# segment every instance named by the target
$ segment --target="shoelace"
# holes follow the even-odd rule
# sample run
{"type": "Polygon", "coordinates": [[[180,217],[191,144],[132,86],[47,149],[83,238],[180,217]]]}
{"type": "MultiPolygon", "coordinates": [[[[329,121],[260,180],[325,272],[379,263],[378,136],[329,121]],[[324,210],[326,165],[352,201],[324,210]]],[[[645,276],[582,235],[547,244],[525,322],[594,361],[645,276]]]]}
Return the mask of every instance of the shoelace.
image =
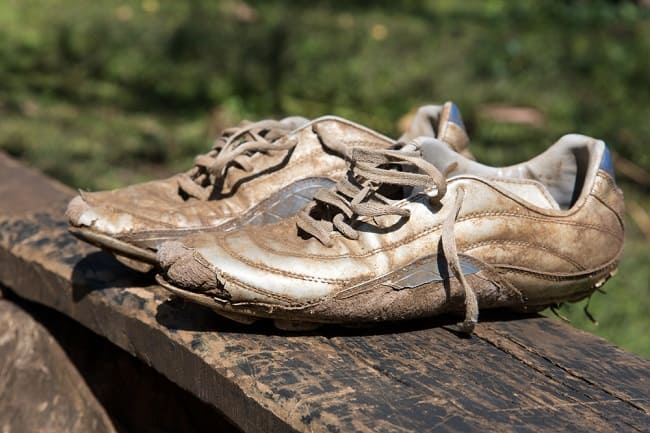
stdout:
{"type": "MultiPolygon", "coordinates": [[[[428,197],[433,204],[438,202],[446,195],[447,185],[445,176],[434,166],[422,158],[418,151],[393,150],[355,147],[349,153],[351,178],[340,181],[333,188],[320,190],[313,199],[297,216],[296,222],[298,227],[328,247],[333,246],[332,233],[336,230],[349,239],[357,240],[360,236],[353,226],[360,219],[391,215],[409,218],[410,214],[409,210],[400,206],[398,202],[381,195],[377,190],[383,185],[422,187],[427,191],[435,191],[435,195],[428,197]],[[415,168],[418,172],[394,170],[394,164],[409,169],[415,168]],[[318,207],[323,218],[316,218],[314,214],[318,207]]],[[[463,274],[458,255],[454,233],[454,226],[459,214],[466,191],[460,188],[450,213],[443,223],[441,240],[443,251],[451,272],[461,284],[465,293],[465,320],[458,324],[461,331],[468,333],[472,332],[478,320],[478,305],[475,293],[463,274]]]]}
{"type": "Polygon", "coordinates": [[[245,171],[249,171],[253,168],[248,159],[254,154],[260,152],[265,153],[275,150],[287,150],[293,148],[297,143],[297,138],[293,137],[283,141],[279,139],[285,136],[293,130],[293,126],[274,120],[265,120],[242,126],[225,129],[220,139],[218,138],[212,150],[206,154],[199,155],[194,159],[195,167],[187,173],[181,175],[178,179],[180,189],[192,197],[202,200],[207,200],[211,194],[211,187],[224,177],[229,167],[235,165],[245,171]]]}

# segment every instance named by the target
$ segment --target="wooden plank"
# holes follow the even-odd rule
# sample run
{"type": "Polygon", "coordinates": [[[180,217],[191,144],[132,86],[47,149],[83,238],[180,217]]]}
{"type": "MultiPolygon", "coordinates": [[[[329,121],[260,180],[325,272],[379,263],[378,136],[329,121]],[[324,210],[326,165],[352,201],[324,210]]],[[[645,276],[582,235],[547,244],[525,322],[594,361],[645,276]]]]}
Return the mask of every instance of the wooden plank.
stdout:
{"type": "Polygon", "coordinates": [[[7,432],[47,431],[53,433],[85,433],[91,431],[101,433],[116,433],[116,429],[104,409],[64,351],[46,329],[18,307],[6,300],[0,298],[0,431],[7,432]]]}
{"type": "Polygon", "coordinates": [[[97,419],[104,411],[118,432],[163,433],[215,431],[221,433],[241,432],[212,406],[201,401],[131,355],[57,311],[25,300],[5,291],[7,296],[0,300],[0,432],[108,432],[109,423],[97,419]]]}
{"type": "Polygon", "coordinates": [[[73,190],[54,180],[50,179],[33,169],[29,169],[13,160],[0,150],[0,197],[5,198],[11,197],[11,201],[0,204],[0,212],[4,215],[17,215],[31,210],[42,209],[47,209],[50,204],[60,203],[73,195],[73,190]]]}
{"type": "Polygon", "coordinates": [[[635,357],[620,348],[601,340],[599,344],[594,344],[594,337],[586,332],[575,330],[571,333],[571,340],[566,340],[566,326],[554,320],[521,320],[519,321],[494,322],[484,324],[479,332],[480,336],[491,342],[504,351],[526,362],[532,359],[541,359],[558,368],[563,375],[588,384],[596,384],[605,393],[645,412],[650,411],[650,376],[640,376],[636,373],[648,367],[648,362],[639,357],[635,357]]]}
{"type": "MultiPolygon", "coordinates": [[[[66,200],[59,203],[25,210],[22,214],[0,212],[0,280],[23,297],[48,305],[71,317],[148,363],[176,383],[220,410],[244,431],[393,432],[516,430],[521,431],[646,431],[650,422],[648,382],[650,363],[596,338],[549,319],[535,317],[513,320],[482,322],[472,338],[461,338],[444,326],[446,320],[390,325],[363,331],[331,327],[313,333],[285,334],[264,323],[248,327],[232,323],[201,307],[173,299],[153,282],[152,275],[141,275],[122,266],[110,256],[76,240],[68,234],[62,214],[66,200]]],[[[0,203],[11,203],[22,192],[6,190],[0,196],[0,203]]],[[[48,189],[44,184],[34,190],[48,189]]]]}
{"type": "Polygon", "coordinates": [[[532,369],[544,375],[551,382],[557,382],[578,394],[589,398],[575,402],[583,409],[582,416],[593,416],[593,412],[603,418],[604,422],[617,424],[623,431],[631,430],[644,431],[648,428],[648,413],[650,413],[650,384],[647,361],[629,354],[621,349],[602,340],[594,342],[594,336],[575,329],[567,340],[566,326],[556,321],[545,319],[526,319],[526,320],[485,323],[478,332],[479,336],[532,369]],[[608,410],[594,408],[594,402],[601,402],[608,406],[608,410]]]}

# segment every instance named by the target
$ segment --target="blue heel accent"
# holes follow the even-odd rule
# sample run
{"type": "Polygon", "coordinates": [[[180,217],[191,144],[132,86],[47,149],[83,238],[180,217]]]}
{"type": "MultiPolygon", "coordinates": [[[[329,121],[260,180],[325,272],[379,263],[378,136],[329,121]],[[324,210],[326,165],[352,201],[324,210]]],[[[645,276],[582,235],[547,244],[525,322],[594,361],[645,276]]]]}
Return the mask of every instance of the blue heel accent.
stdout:
{"type": "Polygon", "coordinates": [[[449,117],[448,120],[449,121],[459,126],[464,130],[465,130],[465,126],[462,119],[460,112],[457,106],[452,102],[451,104],[449,117]]]}
{"type": "Polygon", "coordinates": [[[615,180],[615,176],[613,162],[611,154],[609,148],[605,144],[604,152],[600,164],[598,168],[606,172],[615,180]]]}

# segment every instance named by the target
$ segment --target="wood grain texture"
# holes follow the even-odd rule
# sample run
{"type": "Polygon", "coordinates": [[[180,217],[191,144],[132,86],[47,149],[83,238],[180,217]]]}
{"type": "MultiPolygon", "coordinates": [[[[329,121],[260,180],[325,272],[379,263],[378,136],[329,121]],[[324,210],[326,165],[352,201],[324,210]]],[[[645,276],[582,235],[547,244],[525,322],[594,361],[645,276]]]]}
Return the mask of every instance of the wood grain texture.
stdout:
{"type": "Polygon", "coordinates": [[[205,403],[167,379],[138,359],[59,312],[16,296],[6,289],[5,298],[0,300],[0,431],[4,433],[41,432],[99,432],[107,431],[100,422],[88,423],[90,416],[105,412],[117,432],[158,433],[203,432],[236,433],[241,431],[230,423],[211,405],[205,403]]]}
{"type": "MultiPolygon", "coordinates": [[[[41,206],[38,199],[18,213],[4,209],[26,192],[17,187],[0,191],[0,281],[21,296],[59,310],[148,363],[170,379],[220,410],[244,431],[261,433],[291,431],[333,432],[522,431],[581,431],[598,432],[647,431],[650,424],[650,363],[599,339],[558,322],[537,316],[515,317],[502,314],[485,314],[472,338],[460,337],[448,326],[454,319],[388,325],[363,331],[332,327],[308,334],[283,333],[264,323],[248,327],[230,322],[199,306],[172,299],[154,283],[152,276],[131,271],[104,253],[69,236],[63,214],[66,198],[41,206]]],[[[62,190],[39,177],[28,191],[62,190]]],[[[0,173],[6,170],[0,158],[0,173]]]]}
{"type": "Polygon", "coordinates": [[[100,433],[117,433],[111,420],[63,349],[44,327],[15,305],[6,300],[0,299],[0,431],[7,432],[85,433],[90,431],[100,433]]]}
{"type": "Polygon", "coordinates": [[[50,204],[59,203],[72,194],[72,190],[58,182],[47,177],[35,170],[29,169],[13,160],[0,150],[0,197],[4,199],[11,197],[11,201],[3,201],[0,205],[0,212],[4,215],[18,215],[26,211],[41,209],[47,209],[50,204]]]}

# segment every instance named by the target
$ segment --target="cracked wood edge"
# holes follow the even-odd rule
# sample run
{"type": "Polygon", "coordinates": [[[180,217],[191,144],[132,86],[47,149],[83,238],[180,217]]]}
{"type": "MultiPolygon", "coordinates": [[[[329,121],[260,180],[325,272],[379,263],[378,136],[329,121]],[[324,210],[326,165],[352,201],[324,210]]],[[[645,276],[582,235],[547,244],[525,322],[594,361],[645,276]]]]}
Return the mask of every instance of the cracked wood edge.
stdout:
{"type": "Polygon", "coordinates": [[[571,344],[565,339],[565,329],[567,325],[552,320],[532,322],[523,333],[517,323],[490,323],[482,327],[478,335],[508,353],[524,362],[536,359],[546,362],[560,369],[564,375],[598,388],[604,392],[646,414],[650,414],[650,376],[638,374],[648,367],[648,361],[627,352],[606,341],[580,330],[573,330],[571,344]],[[579,356],[589,352],[590,357],[579,356]],[[600,340],[598,345],[594,344],[594,340],[600,340]]]}
{"type": "Polygon", "coordinates": [[[578,401],[571,403],[584,409],[584,413],[594,413],[601,417],[603,422],[620,425],[631,431],[645,431],[650,420],[648,408],[650,401],[648,367],[648,362],[627,353],[604,341],[596,346],[593,341],[594,337],[585,333],[585,340],[580,338],[580,331],[576,332],[572,340],[565,340],[561,346],[554,345],[552,334],[547,328],[554,327],[556,332],[567,326],[547,320],[530,322],[523,334],[499,328],[508,328],[510,323],[489,323],[477,330],[477,336],[548,378],[580,394],[589,396],[593,400],[617,406],[617,411],[599,411],[592,401],[578,401]],[[535,335],[540,343],[539,347],[521,342],[527,339],[528,335],[535,335]],[[605,363],[617,371],[615,375],[600,366],[605,363]],[[595,352],[600,352],[601,356],[594,359],[588,358],[595,352]],[[574,346],[582,346],[578,351],[574,346]],[[546,328],[543,332],[538,328],[546,328]],[[570,344],[573,348],[567,349],[570,344]]]}

